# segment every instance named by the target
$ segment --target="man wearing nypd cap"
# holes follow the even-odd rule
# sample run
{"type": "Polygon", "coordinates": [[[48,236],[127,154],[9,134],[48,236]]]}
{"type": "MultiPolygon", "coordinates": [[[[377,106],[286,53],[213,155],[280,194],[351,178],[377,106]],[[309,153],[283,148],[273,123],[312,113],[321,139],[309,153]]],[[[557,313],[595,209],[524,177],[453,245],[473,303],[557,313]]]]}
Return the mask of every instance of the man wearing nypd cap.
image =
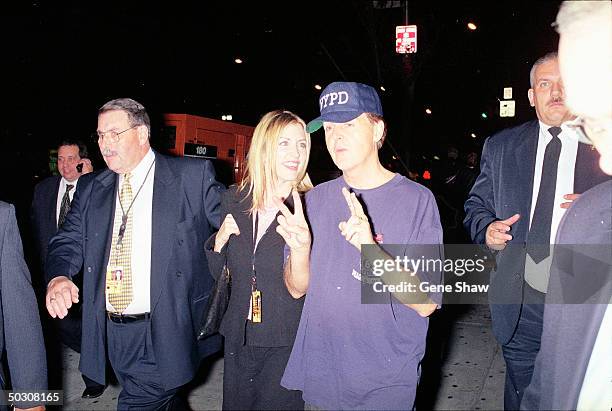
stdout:
{"type": "MultiPolygon", "coordinates": [[[[343,173],[339,178],[319,185],[307,193],[304,212],[297,201],[294,214],[282,207],[277,230],[284,238],[290,251],[285,268],[285,283],[290,294],[296,299],[306,294],[305,304],[293,349],[281,383],[288,389],[302,390],[305,402],[310,406],[327,409],[413,409],[419,373],[419,365],[424,353],[429,316],[437,306],[427,294],[414,294],[407,300],[398,294],[383,293],[381,304],[362,303],[361,258],[362,245],[378,257],[389,259],[392,253],[382,249],[383,244],[433,244],[437,254],[442,243],[442,230],[437,207],[432,193],[426,188],[384,168],[379,160],[378,151],[384,142],[386,127],[379,98],[373,87],[359,83],[335,82],[324,88],[319,101],[321,116],[307,124],[307,131],[312,133],[323,126],[327,148],[335,164],[343,173]]],[[[406,279],[419,287],[419,274],[406,279]]]]}

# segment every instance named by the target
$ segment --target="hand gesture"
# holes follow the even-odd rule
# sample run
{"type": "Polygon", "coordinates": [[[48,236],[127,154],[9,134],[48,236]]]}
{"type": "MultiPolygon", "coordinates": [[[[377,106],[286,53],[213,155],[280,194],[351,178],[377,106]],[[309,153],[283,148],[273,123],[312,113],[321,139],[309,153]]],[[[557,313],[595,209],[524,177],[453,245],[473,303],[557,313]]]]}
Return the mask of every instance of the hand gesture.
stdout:
{"type": "Polygon", "coordinates": [[[81,174],[84,175],[94,171],[93,166],[91,160],[87,158],[83,158],[82,157],[81,162],[83,165],[83,166],[81,174]]]}
{"type": "Polygon", "coordinates": [[[301,200],[295,188],[292,192],[294,207],[294,213],[291,213],[284,203],[277,198],[273,199],[276,205],[280,210],[282,214],[277,218],[278,224],[276,231],[282,236],[286,243],[290,248],[292,252],[310,253],[311,237],[309,228],[304,215],[301,200]]]}
{"type": "Polygon", "coordinates": [[[560,204],[560,207],[566,209],[570,208],[570,207],[573,203],[575,201],[580,197],[580,194],[567,194],[563,196],[564,199],[569,201],[564,202],[560,204]]]}
{"type": "Polygon", "coordinates": [[[73,303],[78,303],[79,299],[79,289],[70,279],[64,276],[59,276],[50,281],[47,288],[46,299],[46,306],[49,313],[53,318],[59,317],[61,320],[66,316],[73,303]]]}
{"type": "Polygon", "coordinates": [[[228,241],[232,234],[239,235],[240,231],[232,215],[231,214],[227,214],[219,230],[216,235],[215,239],[214,250],[215,252],[219,253],[224,246],[228,241]]]}
{"type": "Polygon", "coordinates": [[[364,244],[374,244],[370,223],[364,212],[361,204],[354,193],[350,193],[346,187],[342,187],[342,193],[348,205],[351,215],[347,221],[343,221],[339,223],[339,228],[345,239],[357,248],[361,253],[361,246],[364,244]]]}
{"type": "Polygon", "coordinates": [[[511,217],[505,220],[500,221],[496,221],[492,223],[487,227],[486,232],[486,236],[485,241],[488,247],[494,250],[503,250],[506,246],[506,242],[512,239],[512,235],[506,233],[511,229],[512,225],[517,222],[520,218],[520,214],[516,214],[511,217]]]}

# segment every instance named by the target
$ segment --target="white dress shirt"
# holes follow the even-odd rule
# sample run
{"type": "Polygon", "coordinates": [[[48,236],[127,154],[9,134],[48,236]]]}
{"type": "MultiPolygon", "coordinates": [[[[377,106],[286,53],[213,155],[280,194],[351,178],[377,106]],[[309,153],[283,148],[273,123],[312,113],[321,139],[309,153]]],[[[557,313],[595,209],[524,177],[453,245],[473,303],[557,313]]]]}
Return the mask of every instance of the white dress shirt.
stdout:
{"type": "Polygon", "coordinates": [[[68,182],[64,177],[61,177],[57,195],[56,204],[56,225],[59,220],[59,216],[61,208],[61,205],[66,188],[67,184],[71,184],[75,186],[69,191],[69,196],[71,203],[76,190],[77,186],[78,179],[72,182],[68,182]]]}
{"type": "MultiPolygon", "coordinates": [[[[145,156],[132,172],[130,180],[134,200],[131,213],[132,227],[131,269],[133,293],[133,300],[124,311],[123,314],[138,314],[150,312],[150,293],[152,229],[152,207],[155,166],[154,162],[155,156],[151,148],[145,156]],[[151,169],[145,181],[150,166],[151,169]]],[[[107,294],[106,299],[106,311],[115,311],[109,301],[107,294]]],[[[120,188],[117,192],[115,207],[120,209],[119,196],[120,188]]],[[[124,175],[119,175],[118,188],[123,184],[124,175]]],[[[123,205],[127,208],[130,205],[123,205]]]]}
{"type": "MultiPolygon", "coordinates": [[[[558,136],[562,143],[558,164],[554,204],[551,227],[550,244],[554,244],[559,224],[566,210],[559,206],[566,201],[562,196],[574,193],[574,178],[576,158],[578,149],[578,139],[571,135],[574,131],[562,125],[562,131],[558,136]]],[[[548,130],[551,127],[539,121],[539,133],[535,167],[530,215],[530,226],[532,220],[537,201],[541,181],[544,156],[547,144],[552,140],[552,136],[548,130]]],[[[541,292],[546,293],[548,285],[549,274],[552,256],[543,260],[537,265],[527,253],[525,271],[525,281],[533,288],[541,292]]]]}

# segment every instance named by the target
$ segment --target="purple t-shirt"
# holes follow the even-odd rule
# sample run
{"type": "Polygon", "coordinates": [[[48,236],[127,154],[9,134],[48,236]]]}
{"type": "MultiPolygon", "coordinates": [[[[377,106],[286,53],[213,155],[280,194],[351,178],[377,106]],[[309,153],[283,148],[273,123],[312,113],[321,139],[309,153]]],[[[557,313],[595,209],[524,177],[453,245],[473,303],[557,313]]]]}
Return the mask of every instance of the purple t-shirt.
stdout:
{"type": "MultiPolygon", "coordinates": [[[[343,238],[337,224],[350,218],[350,212],[341,191],[342,187],[350,188],[342,176],[316,187],[306,194],[306,211],[313,236],[310,266],[311,274],[309,286],[294,346],[281,383],[284,387],[303,391],[303,397],[306,402],[325,409],[412,409],[419,375],[419,365],[424,355],[428,320],[389,296],[387,304],[361,304],[360,252],[343,238]]],[[[435,199],[428,189],[398,174],[388,182],[377,188],[365,190],[352,189],[364,205],[378,242],[388,244],[442,244],[442,229],[435,199]]]]}

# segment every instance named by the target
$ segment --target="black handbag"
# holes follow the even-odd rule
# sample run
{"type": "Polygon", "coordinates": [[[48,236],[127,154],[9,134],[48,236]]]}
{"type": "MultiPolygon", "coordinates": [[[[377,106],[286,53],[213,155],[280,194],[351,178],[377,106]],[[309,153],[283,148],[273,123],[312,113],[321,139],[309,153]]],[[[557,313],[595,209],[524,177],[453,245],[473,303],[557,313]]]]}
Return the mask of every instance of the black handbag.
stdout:
{"type": "Polygon", "coordinates": [[[197,339],[200,340],[204,339],[214,334],[218,333],[223,317],[228,307],[231,291],[231,276],[226,263],[223,267],[222,272],[215,284],[210,301],[205,311],[201,325],[197,335],[197,339]]]}

